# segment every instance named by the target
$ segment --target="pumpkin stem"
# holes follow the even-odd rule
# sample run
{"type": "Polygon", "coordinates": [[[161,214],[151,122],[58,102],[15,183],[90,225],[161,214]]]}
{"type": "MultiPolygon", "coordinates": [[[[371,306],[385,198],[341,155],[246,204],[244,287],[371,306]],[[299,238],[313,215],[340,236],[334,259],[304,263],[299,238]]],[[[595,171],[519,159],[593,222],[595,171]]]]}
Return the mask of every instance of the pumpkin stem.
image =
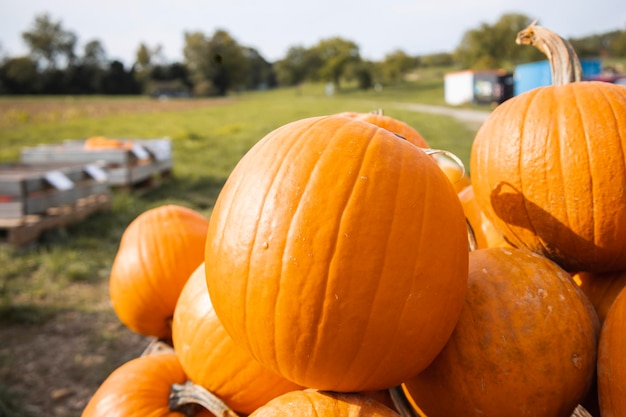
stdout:
{"type": "Polygon", "coordinates": [[[174,352],[174,350],[171,342],[167,340],[156,338],[152,338],[151,340],[142,353],[141,356],[146,356],[151,354],[160,353],[170,353],[174,352]]]}
{"type": "Polygon", "coordinates": [[[582,70],[580,62],[576,53],[570,42],[548,29],[537,25],[535,20],[529,26],[517,33],[515,42],[519,45],[531,45],[535,47],[547,57],[550,64],[552,76],[552,85],[562,85],[573,82],[577,82],[582,80],[582,70]]]}
{"type": "Polygon", "coordinates": [[[421,417],[419,413],[414,408],[411,404],[407,398],[405,393],[401,386],[396,386],[389,389],[390,395],[396,409],[401,417],[421,417]]]}
{"type": "Polygon", "coordinates": [[[441,150],[428,148],[423,148],[424,152],[428,155],[434,155],[435,157],[442,156],[451,160],[455,164],[459,166],[461,170],[461,175],[457,178],[455,182],[461,179],[466,173],[464,164],[460,158],[453,153],[445,150],[441,150]]]}
{"type": "Polygon", "coordinates": [[[192,417],[196,415],[199,406],[203,407],[217,417],[240,417],[220,399],[212,393],[201,386],[187,380],[184,384],[173,384],[171,388],[169,399],[169,406],[170,410],[182,413],[188,417],[192,417]]]}
{"type": "Polygon", "coordinates": [[[592,417],[592,416],[583,406],[579,405],[578,405],[573,412],[571,416],[572,417],[592,417]]]}
{"type": "Polygon", "coordinates": [[[466,217],[467,231],[468,236],[469,252],[474,251],[478,249],[478,244],[476,238],[475,233],[468,219],[466,217]]]}

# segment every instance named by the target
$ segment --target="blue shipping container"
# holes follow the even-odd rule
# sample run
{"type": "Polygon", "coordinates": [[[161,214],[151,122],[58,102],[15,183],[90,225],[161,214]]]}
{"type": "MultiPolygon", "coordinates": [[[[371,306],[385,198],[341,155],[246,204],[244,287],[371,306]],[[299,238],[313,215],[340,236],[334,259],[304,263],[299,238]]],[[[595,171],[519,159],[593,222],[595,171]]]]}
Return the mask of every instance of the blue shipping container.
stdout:
{"type": "MultiPolygon", "coordinates": [[[[551,85],[552,81],[549,61],[541,61],[518,65],[515,69],[514,74],[514,94],[517,95],[537,87],[551,85]]],[[[580,60],[584,78],[595,76],[600,74],[602,70],[601,61],[598,59],[582,59],[580,60]]]]}

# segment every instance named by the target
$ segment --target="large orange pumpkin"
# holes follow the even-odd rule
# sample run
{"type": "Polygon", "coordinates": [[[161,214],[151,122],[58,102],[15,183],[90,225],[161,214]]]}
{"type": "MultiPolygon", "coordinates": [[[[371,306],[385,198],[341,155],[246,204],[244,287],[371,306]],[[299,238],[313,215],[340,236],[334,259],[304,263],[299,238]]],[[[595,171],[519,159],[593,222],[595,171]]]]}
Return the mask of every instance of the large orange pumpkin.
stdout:
{"type": "Polygon", "coordinates": [[[250,417],[289,417],[293,416],[306,417],[399,417],[398,413],[372,398],[358,393],[347,393],[325,392],[309,389],[295,391],[284,394],[256,410],[250,417]]]}
{"type": "Polygon", "coordinates": [[[140,215],[130,223],[124,232],[112,266],[110,277],[110,297],[115,311],[121,322],[134,331],[143,335],[166,339],[171,339],[171,321],[178,297],[189,276],[204,261],[204,247],[209,220],[194,210],[181,206],[171,204],[150,209],[140,215]]]}
{"type": "MultiPolygon", "coordinates": [[[[514,246],[527,248],[550,258],[569,271],[607,272],[626,269],[626,144],[626,87],[604,82],[569,82],[570,78],[564,75],[564,84],[539,87],[509,99],[494,110],[480,128],[472,145],[470,163],[474,192],[483,211],[514,246]]],[[[548,47],[552,58],[562,58],[572,65],[579,62],[573,55],[569,61],[558,40],[558,36],[534,26],[532,41],[548,47]]],[[[553,61],[556,73],[569,71],[569,66],[560,69],[558,61],[553,61]]]]}
{"type": "Polygon", "coordinates": [[[626,288],[623,288],[615,299],[608,312],[602,328],[598,350],[598,392],[599,404],[602,417],[621,417],[626,415],[626,288]]]}
{"type": "Polygon", "coordinates": [[[226,332],[216,316],[211,303],[205,280],[205,268],[203,262],[189,278],[180,295],[174,314],[172,325],[172,335],[174,348],[177,353],[183,369],[191,381],[202,386],[220,398],[236,411],[246,414],[250,413],[270,400],[284,393],[302,388],[262,366],[245,350],[238,346],[226,332]]]}
{"type": "Polygon", "coordinates": [[[405,382],[407,392],[427,417],[474,416],[507,417],[520,416],[568,417],[585,397],[595,375],[596,351],[599,329],[598,318],[591,304],[567,272],[546,258],[526,250],[511,248],[485,248],[470,252],[469,289],[461,316],[452,336],[444,349],[426,370],[405,382]]]}
{"type": "MultiPolygon", "coordinates": [[[[89,401],[82,413],[82,417],[173,417],[187,415],[172,405],[173,388],[177,385],[184,385],[187,379],[175,353],[160,353],[136,358],[123,364],[112,372],[96,391],[89,401]]],[[[209,417],[214,415],[205,408],[198,407],[192,415],[199,417],[209,417]]],[[[233,412],[224,415],[234,416],[233,412]]]]}
{"type": "Polygon", "coordinates": [[[382,114],[381,111],[367,113],[357,112],[347,112],[338,113],[339,115],[365,121],[386,129],[391,132],[399,135],[415,145],[423,148],[427,148],[429,147],[427,142],[421,134],[414,128],[405,122],[397,118],[382,114]]]}
{"type": "Polygon", "coordinates": [[[373,124],[340,116],[327,116],[299,120],[280,127],[258,142],[238,163],[220,193],[211,217],[205,255],[207,285],[216,313],[234,341],[246,347],[258,361],[301,386],[336,391],[370,391],[392,387],[425,368],[445,344],[457,320],[466,290],[468,257],[467,231],[463,210],[454,189],[436,163],[422,149],[373,124]]]}

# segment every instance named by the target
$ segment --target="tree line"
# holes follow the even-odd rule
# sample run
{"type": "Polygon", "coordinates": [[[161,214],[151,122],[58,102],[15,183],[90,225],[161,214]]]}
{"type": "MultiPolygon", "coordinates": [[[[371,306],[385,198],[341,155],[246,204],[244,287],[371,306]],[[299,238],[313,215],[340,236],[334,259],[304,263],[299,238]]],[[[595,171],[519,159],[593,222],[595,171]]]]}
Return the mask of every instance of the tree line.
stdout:
{"type": "MultiPolygon", "coordinates": [[[[418,56],[412,56],[401,50],[392,51],[381,61],[369,61],[361,57],[359,47],[355,42],[339,37],[324,39],[311,47],[296,45],[289,48],[285,56],[275,62],[269,62],[255,49],[241,44],[225,30],[219,29],[210,35],[198,31],[184,33],[183,62],[166,62],[159,45],[152,47],[141,42],[137,49],[134,62],[128,69],[121,61],[108,59],[104,45],[97,39],[87,42],[82,51],[76,52],[78,36],[45,13],[35,17],[32,26],[21,34],[29,52],[26,56],[4,57],[0,48],[0,94],[137,94],[195,96],[224,96],[230,92],[298,85],[306,81],[321,81],[331,83],[339,90],[344,82],[356,83],[360,89],[368,89],[377,84],[386,85],[400,82],[407,73],[431,66],[453,66],[459,69],[503,69],[511,71],[519,64],[545,59],[535,48],[516,46],[514,42],[516,33],[530,24],[533,19],[522,14],[505,14],[492,24],[484,23],[466,32],[454,51],[418,56]]],[[[605,56],[626,57],[626,30],[608,32],[577,39],[569,39],[581,58],[605,56]]]]}

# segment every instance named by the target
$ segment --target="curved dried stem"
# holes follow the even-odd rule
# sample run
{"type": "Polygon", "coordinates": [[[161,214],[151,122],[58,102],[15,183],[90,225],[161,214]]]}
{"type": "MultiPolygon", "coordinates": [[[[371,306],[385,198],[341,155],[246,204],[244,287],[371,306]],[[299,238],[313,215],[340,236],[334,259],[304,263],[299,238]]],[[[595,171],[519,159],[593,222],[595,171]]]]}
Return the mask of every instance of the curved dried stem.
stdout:
{"type": "Polygon", "coordinates": [[[461,174],[460,178],[464,176],[466,172],[464,164],[460,158],[453,153],[445,150],[441,150],[428,148],[423,148],[424,152],[428,155],[439,155],[444,156],[449,159],[461,168],[461,174]]]}
{"type": "Polygon", "coordinates": [[[412,406],[407,398],[402,386],[396,386],[389,389],[390,395],[396,409],[401,417],[421,417],[419,413],[412,406]]]}
{"type": "Polygon", "coordinates": [[[187,416],[192,417],[196,415],[199,407],[203,407],[212,413],[215,417],[240,417],[219,398],[201,386],[188,381],[183,384],[173,384],[171,390],[169,400],[169,406],[170,410],[179,412],[187,416]]]}
{"type": "Polygon", "coordinates": [[[548,29],[541,26],[536,25],[536,20],[527,27],[518,33],[515,40],[518,45],[530,45],[535,47],[546,56],[550,64],[552,75],[552,85],[561,85],[582,80],[582,68],[578,57],[570,42],[548,29]]]}

